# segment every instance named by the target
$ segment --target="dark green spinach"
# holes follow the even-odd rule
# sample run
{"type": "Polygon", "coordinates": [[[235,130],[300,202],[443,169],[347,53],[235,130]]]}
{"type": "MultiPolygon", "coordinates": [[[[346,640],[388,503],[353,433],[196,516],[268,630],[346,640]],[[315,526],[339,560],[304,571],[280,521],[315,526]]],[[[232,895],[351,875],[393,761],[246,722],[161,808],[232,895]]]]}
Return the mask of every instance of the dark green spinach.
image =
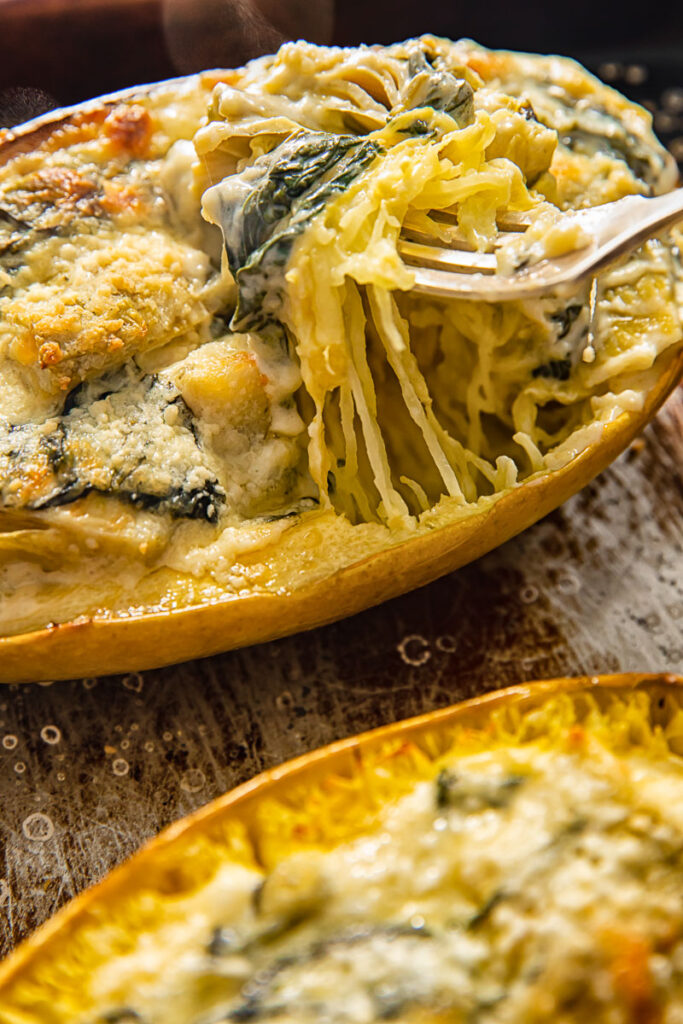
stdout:
{"type": "Polygon", "coordinates": [[[356,177],[369,166],[382,149],[375,140],[319,132],[302,131],[288,138],[241,174],[230,176],[210,190],[219,212],[219,222],[223,232],[228,263],[239,288],[237,307],[231,322],[232,330],[262,330],[278,322],[284,284],[284,273],[295,239],[329,201],[346,190],[356,177]]]}

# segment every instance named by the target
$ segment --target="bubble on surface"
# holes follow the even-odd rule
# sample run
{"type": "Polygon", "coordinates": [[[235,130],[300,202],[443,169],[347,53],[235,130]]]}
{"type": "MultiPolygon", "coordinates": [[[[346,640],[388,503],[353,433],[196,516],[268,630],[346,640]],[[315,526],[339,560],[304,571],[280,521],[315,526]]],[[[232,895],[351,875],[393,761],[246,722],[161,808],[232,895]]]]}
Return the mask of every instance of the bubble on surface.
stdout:
{"type": "Polygon", "coordinates": [[[125,776],[129,771],[129,763],[123,758],[116,758],[111,765],[113,774],[120,776],[125,776]]]}
{"type": "Polygon", "coordinates": [[[149,741],[145,743],[144,748],[146,752],[151,753],[153,752],[155,748],[153,742],[149,741]]]}
{"type": "Polygon", "coordinates": [[[55,830],[53,822],[49,816],[40,812],[34,812],[25,819],[22,824],[22,830],[27,839],[38,842],[45,842],[53,837],[55,830]]]}
{"type": "Polygon", "coordinates": [[[191,793],[197,792],[204,787],[206,780],[203,770],[196,768],[186,770],[181,778],[180,787],[185,791],[191,793]]]}
{"type": "Polygon", "coordinates": [[[456,638],[449,634],[445,634],[438,637],[435,644],[438,650],[444,653],[454,653],[457,649],[457,642],[456,638]]]}
{"type": "Polygon", "coordinates": [[[14,769],[17,774],[23,774],[26,770],[26,765],[23,761],[15,762],[14,769]]]}
{"type": "Polygon", "coordinates": [[[120,746],[122,750],[127,750],[130,746],[130,741],[126,739],[121,742],[120,746]]]}
{"type": "Polygon", "coordinates": [[[57,777],[58,781],[62,782],[65,781],[66,776],[64,772],[58,772],[57,777]]]}
{"type": "Polygon", "coordinates": [[[49,687],[53,685],[54,685],[54,680],[44,680],[38,682],[37,685],[43,687],[49,687]]]}
{"type": "Polygon", "coordinates": [[[141,692],[143,688],[144,682],[142,675],[139,673],[132,673],[123,677],[122,684],[124,688],[137,693],[141,692]]]}
{"type": "Polygon", "coordinates": [[[166,742],[170,742],[173,738],[173,734],[169,731],[165,731],[162,736],[163,740],[166,742]]]}
{"type": "Polygon", "coordinates": [[[557,579],[557,589],[562,593],[568,595],[578,593],[581,588],[581,582],[578,576],[574,572],[566,571],[557,579]]]}
{"type": "Polygon", "coordinates": [[[538,600],[540,593],[538,587],[532,584],[528,584],[521,589],[519,593],[520,600],[525,604],[531,604],[538,600]]]}
{"type": "Polygon", "coordinates": [[[50,724],[45,726],[41,729],[40,736],[44,742],[50,745],[54,745],[59,743],[62,737],[61,730],[55,725],[50,724]]]}
{"type": "Polygon", "coordinates": [[[294,702],[293,696],[289,690],[284,690],[275,698],[275,703],[278,710],[286,710],[292,706],[294,702]]]}
{"type": "Polygon", "coordinates": [[[423,665],[430,660],[431,654],[428,641],[422,636],[418,634],[412,634],[405,637],[397,646],[397,650],[402,660],[407,664],[414,666],[419,666],[423,665]]]}
{"type": "Polygon", "coordinates": [[[11,750],[15,749],[18,744],[18,739],[16,735],[12,734],[8,734],[3,737],[2,746],[7,750],[11,750]]]}
{"type": "Polygon", "coordinates": [[[97,685],[98,679],[93,677],[83,678],[82,682],[83,688],[87,690],[91,690],[97,685]]]}

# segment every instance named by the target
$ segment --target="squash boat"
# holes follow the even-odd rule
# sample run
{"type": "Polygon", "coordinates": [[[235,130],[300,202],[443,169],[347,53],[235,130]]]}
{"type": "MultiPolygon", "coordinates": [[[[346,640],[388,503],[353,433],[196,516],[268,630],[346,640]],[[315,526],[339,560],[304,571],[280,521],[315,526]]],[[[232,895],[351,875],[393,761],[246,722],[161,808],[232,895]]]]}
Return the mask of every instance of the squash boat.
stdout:
{"type": "Polygon", "coordinates": [[[652,242],[572,295],[498,304],[432,299],[411,292],[413,273],[398,255],[398,234],[497,251],[501,273],[581,244],[570,211],[635,193],[665,192],[676,183],[675,163],[652,135],[649,115],[566,59],[491,52],[471,43],[424,37],[394,46],[336,50],[296,42],[239,70],[214,72],[144,87],[48,115],[3,135],[0,151],[0,679],[15,681],[141,669],[279,636],[345,616],[455,569],[521,531],[569,497],[609,463],[647,422],[681,375],[681,271],[676,236],[652,242]]]}
{"type": "Polygon", "coordinates": [[[76,899],[0,965],[0,1023],[9,1024],[197,1024],[243,1021],[310,1022],[443,1022],[593,1021],[597,1024],[678,1020],[683,1008],[683,811],[683,677],[622,675],[521,685],[335,744],[264,774],[173,826],[97,886],[76,899]]]}

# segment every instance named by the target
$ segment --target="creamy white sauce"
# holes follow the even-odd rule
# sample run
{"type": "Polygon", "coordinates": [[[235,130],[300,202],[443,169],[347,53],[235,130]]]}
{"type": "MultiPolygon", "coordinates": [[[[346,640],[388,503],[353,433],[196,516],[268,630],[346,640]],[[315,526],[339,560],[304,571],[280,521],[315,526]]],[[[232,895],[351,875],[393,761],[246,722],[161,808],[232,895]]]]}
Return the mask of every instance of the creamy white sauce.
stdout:
{"type": "Polygon", "coordinates": [[[416,1010],[476,1015],[478,1020],[498,1024],[528,1020],[630,1022],[629,983],[621,976],[620,956],[641,955],[636,968],[649,985],[643,998],[668,1008],[667,1022],[683,1011],[683,956],[680,852],[683,848],[682,824],[668,812],[682,801],[683,777],[679,764],[657,764],[634,753],[618,759],[597,743],[571,754],[529,745],[454,759],[437,781],[425,782],[382,812],[374,831],[328,852],[293,853],[265,877],[225,864],[210,885],[180,906],[176,922],[94,974],[91,988],[110,1006],[112,991],[126,991],[126,1005],[140,1013],[145,1024],[201,1024],[221,1020],[329,1021],[368,1024],[390,1014],[407,1021],[416,1010]],[[669,971],[660,970],[665,949],[669,971]],[[673,949],[662,936],[676,935],[673,949]]]}
{"type": "MultiPolygon", "coordinates": [[[[564,209],[647,187],[670,187],[670,169],[642,114],[562,60],[491,54],[473,44],[427,38],[388,48],[347,50],[292,43],[216,87],[202,128],[208,88],[195,80],[167,86],[140,100],[154,117],[153,156],[117,166],[106,186],[139,196],[144,212],[133,203],[109,223],[83,220],[72,233],[33,239],[20,266],[5,274],[4,321],[0,328],[0,420],[56,424],[66,388],[133,359],[141,371],[183,384],[178,373],[222,345],[250,359],[257,372],[221,401],[199,399],[196,379],[187,390],[194,440],[181,434],[179,409],[169,404],[146,438],[156,456],[158,483],[198,488],[215,479],[219,522],[177,521],[161,508],[151,528],[147,510],[121,509],[120,495],[93,513],[89,504],[26,514],[34,529],[19,529],[7,519],[0,569],[0,631],[13,632],[80,614],[106,613],[114,597],[95,578],[117,580],[117,614],[139,614],[145,607],[134,588],[157,571],[180,574],[188,596],[201,581],[218,593],[247,592],[239,555],[270,548],[319,501],[338,513],[338,565],[346,564],[375,526],[388,520],[394,538],[416,532],[445,503],[470,512],[533,474],[559,469],[601,438],[605,423],[641,408],[657,356],[680,341],[680,273],[667,246],[650,242],[637,256],[603,276],[594,310],[567,317],[567,305],[586,306],[587,295],[526,304],[516,327],[486,307],[444,311],[406,301],[417,360],[433,349],[434,358],[421,381],[413,366],[404,369],[405,409],[390,392],[396,367],[383,366],[375,384],[379,413],[361,361],[352,360],[359,381],[340,445],[334,387],[349,359],[350,312],[325,301],[330,290],[357,275],[361,287],[404,288],[391,240],[381,233],[394,215],[388,206],[377,223],[377,246],[340,248],[344,230],[362,232],[377,211],[361,205],[377,184],[378,201],[399,196],[416,161],[391,166],[392,128],[382,138],[385,160],[331,227],[318,222],[302,240],[338,245],[332,261],[290,266],[283,279],[293,296],[314,271],[308,297],[299,310],[314,342],[307,348],[289,334],[293,352],[263,336],[225,334],[237,292],[229,273],[219,274],[220,237],[199,215],[201,192],[226,177],[247,195],[253,161],[301,127],[357,136],[395,123],[414,142],[429,125],[414,123],[413,107],[447,84],[474,97],[464,132],[442,109],[424,117],[457,136],[449,144],[473,162],[468,181],[487,174],[487,187],[530,189],[532,211],[546,209],[533,239],[540,255],[556,253],[582,242],[564,209]],[[127,263],[112,270],[103,293],[147,279],[149,268],[169,267],[163,308],[145,312],[139,338],[126,335],[128,312],[92,350],[76,351],[68,380],[61,380],[44,351],[36,357],[30,327],[39,312],[51,331],[63,330],[65,306],[102,302],[102,270],[125,250],[127,263]],[[319,347],[322,352],[306,388],[327,396],[325,409],[314,423],[301,375],[319,347]],[[554,153],[561,150],[573,173],[556,175],[561,195],[551,200],[554,153]],[[588,136],[605,144],[586,156],[578,152],[588,136]],[[47,528],[64,537],[45,557],[47,528]],[[479,171],[471,149],[478,138],[482,148],[479,171]],[[127,517],[119,536],[110,528],[127,517]],[[565,141],[574,132],[577,152],[565,141]],[[626,165],[624,151],[642,178],[626,165]]],[[[30,153],[0,170],[0,191],[11,194],[12,174],[29,175],[40,169],[89,173],[109,160],[99,138],[87,137],[47,157],[30,153]]],[[[92,439],[102,488],[134,449],[127,423],[112,414],[113,401],[104,398],[94,410],[102,437],[92,439]]],[[[386,301],[373,321],[394,354],[409,352],[386,301]]],[[[266,570],[257,586],[276,590],[284,584],[266,570]]],[[[495,231],[494,209],[487,228],[470,218],[474,235],[495,231]]],[[[16,499],[16,478],[6,492],[16,499]]]]}

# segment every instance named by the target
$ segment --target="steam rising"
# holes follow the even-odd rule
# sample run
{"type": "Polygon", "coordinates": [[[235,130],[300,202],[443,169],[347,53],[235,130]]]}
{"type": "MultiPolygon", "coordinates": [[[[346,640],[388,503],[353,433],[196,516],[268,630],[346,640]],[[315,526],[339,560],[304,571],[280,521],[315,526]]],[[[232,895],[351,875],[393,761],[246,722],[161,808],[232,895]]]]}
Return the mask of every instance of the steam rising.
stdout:
{"type": "Polygon", "coordinates": [[[177,73],[186,74],[213,67],[236,67],[257,56],[274,51],[286,40],[303,38],[315,43],[329,43],[332,34],[334,0],[200,0],[163,0],[163,25],[167,49],[177,73]]]}
{"type": "Polygon", "coordinates": [[[56,107],[58,103],[50,94],[38,88],[23,86],[14,86],[0,90],[0,127],[10,127],[20,124],[56,107]]]}

